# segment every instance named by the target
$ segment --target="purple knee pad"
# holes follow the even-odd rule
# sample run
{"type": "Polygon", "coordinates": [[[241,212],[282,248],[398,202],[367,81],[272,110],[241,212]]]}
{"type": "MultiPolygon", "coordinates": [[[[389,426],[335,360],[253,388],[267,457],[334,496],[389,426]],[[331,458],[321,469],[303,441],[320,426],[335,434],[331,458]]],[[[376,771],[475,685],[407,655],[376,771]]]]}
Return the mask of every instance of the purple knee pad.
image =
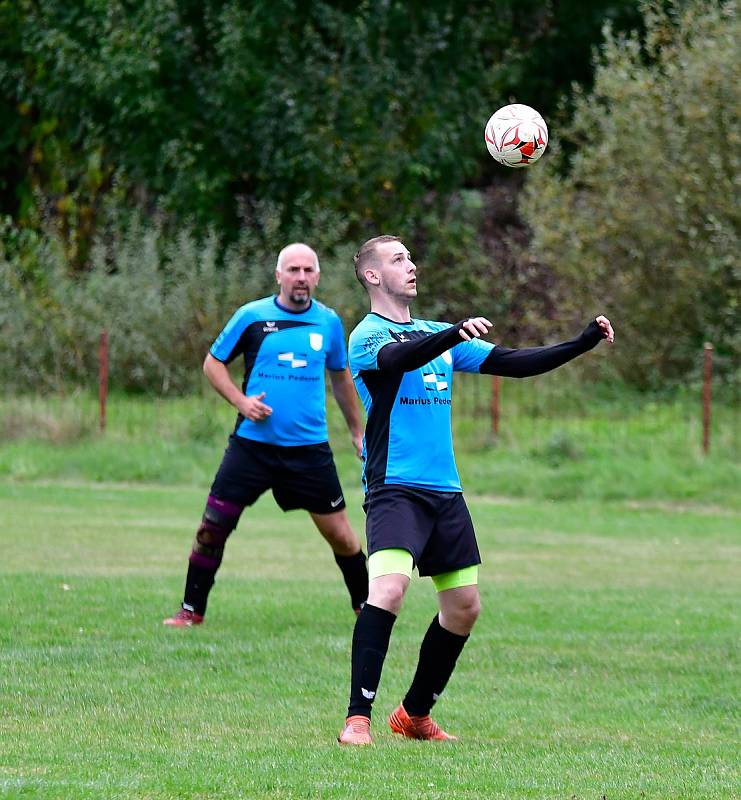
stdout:
{"type": "Polygon", "coordinates": [[[206,569],[216,570],[220,564],[225,544],[228,537],[237,525],[243,506],[227,501],[209,495],[201,523],[197,530],[189,562],[206,569]]]}

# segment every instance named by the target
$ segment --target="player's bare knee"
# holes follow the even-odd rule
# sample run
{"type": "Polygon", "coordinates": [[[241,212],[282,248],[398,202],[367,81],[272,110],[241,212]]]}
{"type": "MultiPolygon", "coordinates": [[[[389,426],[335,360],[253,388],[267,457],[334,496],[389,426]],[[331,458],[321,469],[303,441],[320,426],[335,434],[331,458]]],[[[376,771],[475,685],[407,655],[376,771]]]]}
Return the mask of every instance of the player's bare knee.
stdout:
{"type": "Polygon", "coordinates": [[[329,543],[334,553],[341,556],[349,556],[354,555],[359,552],[361,546],[358,538],[351,529],[339,531],[331,537],[327,537],[329,543]]]}
{"type": "Polygon", "coordinates": [[[469,633],[473,627],[480,613],[481,604],[478,593],[458,597],[456,602],[445,607],[441,612],[441,624],[455,633],[465,635],[469,633]]]}
{"type": "Polygon", "coordinates": [[[408,583],[406,576],[401,575],[395,576],[383,576],[383,579],[375,579],[370,583],[368,599],[368,604],[382,608],[395,614],[398,614],[401,608],[408,583]],[[398,577],[398,581],[393,579],[398,577]]]}
{"type": "Polygon", "coordinates": [[[335,554],[342,556],[348,556],[356,554],[361,548],[360,541],[350,525],[346,513],[344,511],[329,515],[311,514],[316,526],[335,554]]]}
{"type": "Polygon", "coordinates": [[[480,614],[481,608],[480,596],[476,594],[473,596],[465,599],[460,608],[460,616],[462,624],[470,628],[473,627],[480,614]]]}

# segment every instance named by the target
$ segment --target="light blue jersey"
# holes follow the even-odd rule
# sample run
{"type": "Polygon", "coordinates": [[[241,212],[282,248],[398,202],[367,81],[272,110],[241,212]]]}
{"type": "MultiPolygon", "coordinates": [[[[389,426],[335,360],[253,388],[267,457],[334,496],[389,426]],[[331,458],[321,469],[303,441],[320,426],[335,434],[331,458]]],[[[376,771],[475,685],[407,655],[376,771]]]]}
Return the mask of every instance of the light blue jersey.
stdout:
{"type": "Polygon", "coordinates": [[[319,444],[327,441],[326,408],[324,370],[343,371],[347,362],[342,323],[335,312],[314,299],[305,311],[294,312],[282,307],[273,295],[247,304],[238,309],[210,348],[211,356],[227,364],[240,354],[244,356],[245,374],[242,389],[246,395],[266,394],[264,401],[274,412],[261,422],[254,422],[238,415],[235,434],[248,439],[284,446],[319,444]]]}
{"type": "Polygon", "coordinates": [[[462,341],[421,368],[406,372],[383,372],[378,369],[377,355],[385,345],[426,337],[451,327],[448,323],[413,319],[410,323],[394,322],[371,311],[350,335],[349,354],[351,372],[368,417],[364,442],[364,462],[363,479],[366,489],[385,484],[398,484],[436,491],[462,491],[453,451],[451,423],[453,371],[476,372],[495,345],[476,339],[470,342],[462,341]]]}

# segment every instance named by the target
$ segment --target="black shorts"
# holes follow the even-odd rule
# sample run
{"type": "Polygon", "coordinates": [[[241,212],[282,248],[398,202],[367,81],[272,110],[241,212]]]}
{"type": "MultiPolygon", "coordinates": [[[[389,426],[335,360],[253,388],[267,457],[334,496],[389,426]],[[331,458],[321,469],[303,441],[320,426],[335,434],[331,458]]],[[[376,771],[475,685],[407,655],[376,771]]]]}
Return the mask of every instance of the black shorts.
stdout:
{"type": "Polygon", "coordinates": [[[369,556],[376,551],[392,548],[404,549],[410,552],[421,576],[433,576],[475,565],[481,562],[472,521],[462,493],[456,492],[438,492],[397,485],[383,485],[370,490],[365,499],[367,547],[369,556]]]}
{"type": "Polygon", "coordinates": [[[210,490],[212,496],[246,506],[252,505],[266,490],[271,489],[275,499],[282,510],[304,509],[312,513],[323,514],[334,513],[345,509],[345,502],[329,443],[299,446],[279,446],[246,439],[232,434],[220,466],[210,490]]]}

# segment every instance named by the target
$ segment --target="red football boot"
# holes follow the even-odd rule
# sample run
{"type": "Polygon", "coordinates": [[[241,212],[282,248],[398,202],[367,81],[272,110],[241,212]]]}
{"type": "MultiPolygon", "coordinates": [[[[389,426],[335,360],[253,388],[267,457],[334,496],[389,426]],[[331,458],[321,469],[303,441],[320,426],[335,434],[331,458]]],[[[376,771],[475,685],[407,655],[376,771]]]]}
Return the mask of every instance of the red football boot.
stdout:
{"type": "Polygon", "coordinates": [[[181,608],[176,614],[162,621],[164,625],[178,627],[189,627],[202,624],[204,621],[204,616],[196,613],[194,611],[183,608],[181,608]]]}

